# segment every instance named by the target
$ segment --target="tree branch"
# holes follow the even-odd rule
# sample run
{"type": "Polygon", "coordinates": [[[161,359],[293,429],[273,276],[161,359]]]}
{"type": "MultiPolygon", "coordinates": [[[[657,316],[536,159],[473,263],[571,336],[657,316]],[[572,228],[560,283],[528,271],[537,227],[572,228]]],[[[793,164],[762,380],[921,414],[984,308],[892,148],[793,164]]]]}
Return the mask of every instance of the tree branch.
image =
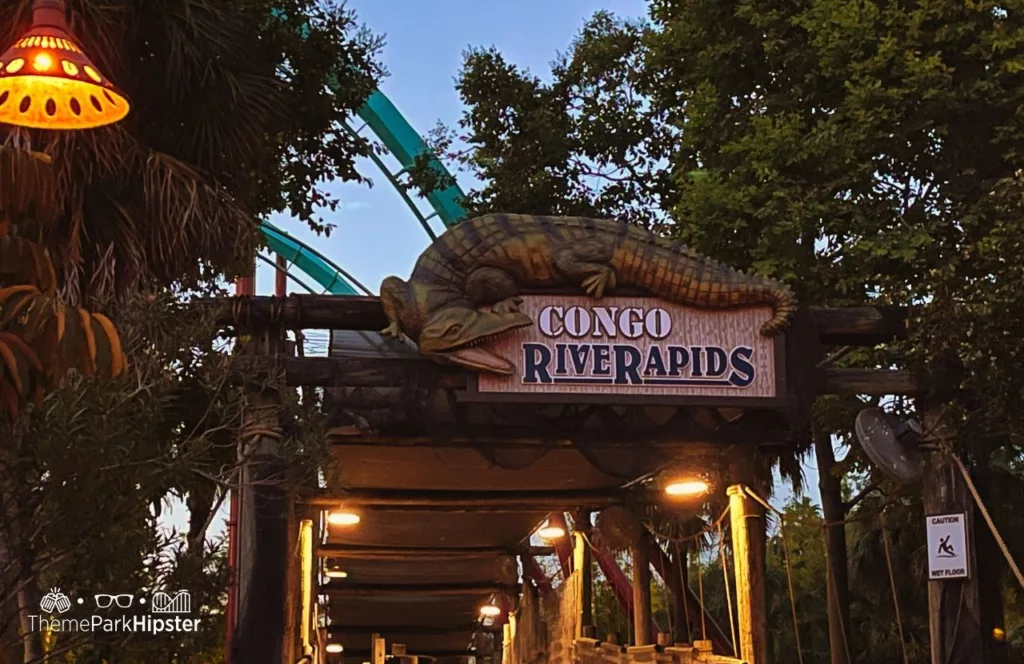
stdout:
{"type": "Polygon", "coordinates": [[[875,481],[864,488],[857,494],[844,504],[844,508],[848,512],[851,510],[870,494],[875,491],[877,491],[883,495],[887,495],[880,489],[881,481],[875,481]]]}

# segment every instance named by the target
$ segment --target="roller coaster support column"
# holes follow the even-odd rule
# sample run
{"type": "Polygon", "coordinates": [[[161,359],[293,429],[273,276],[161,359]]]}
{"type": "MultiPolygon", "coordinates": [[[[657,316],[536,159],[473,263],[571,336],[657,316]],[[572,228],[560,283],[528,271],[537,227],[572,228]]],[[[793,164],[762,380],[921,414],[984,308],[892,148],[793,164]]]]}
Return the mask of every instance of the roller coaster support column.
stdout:
{"type": "Polygon", "coordinates": [[[743,485],[732,485],[726,490],[730,500],[730,513],[736,587],[736,604],[738,624],[739,658],[750,664],[768,664],[765,577],[766,551],[766,523],[764,507],[748,493],[743,485]]]}
{"type": "Polygon", "coordinates": [[[276,258],[277,269],[275,272],[275,294],[278,298],[287,296],[287,283],[288,275],[287,271],[288,265],[287,259],[279,253],[276,258]]]}

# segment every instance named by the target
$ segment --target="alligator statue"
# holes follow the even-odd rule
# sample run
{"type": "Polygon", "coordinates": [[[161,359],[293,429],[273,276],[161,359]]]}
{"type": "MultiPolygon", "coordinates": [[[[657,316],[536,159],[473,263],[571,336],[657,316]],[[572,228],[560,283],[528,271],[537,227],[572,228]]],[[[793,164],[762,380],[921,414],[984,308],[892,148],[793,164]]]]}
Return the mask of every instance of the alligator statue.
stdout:
{"type": "Polygon", "coordinates": [[[798,305],[792,291],[780,283],[739,272],[700,255],[685,246],[637,226],[622,222],[584,218],[491,214],[461,222],[441,235],[419,258],[408,282],[394,276],[384,279],[379,296],[389,324],[382,334],[415,340],[420,353],[442,363],[453,363],[478,371],[511,374],[514,370],[512,363],[481,347],[481,343],[534,322],[519,310],[521,289],[581,286],[590,297],[599,298],[617,286],[633,288],[669,302],[701,308],[726,309],[771,304],[774,316],[760,329],[764,336],[774,336],[787,327],[798,305]]]}

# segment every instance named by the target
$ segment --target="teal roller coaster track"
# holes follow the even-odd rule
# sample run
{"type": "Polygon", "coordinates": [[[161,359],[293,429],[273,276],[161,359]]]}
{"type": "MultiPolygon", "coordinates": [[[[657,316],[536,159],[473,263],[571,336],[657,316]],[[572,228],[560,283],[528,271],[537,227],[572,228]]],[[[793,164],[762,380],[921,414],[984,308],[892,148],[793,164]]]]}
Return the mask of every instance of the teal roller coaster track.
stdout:
{"type": "MultiPolygon", "coordinates": [[[[357,135],[369,129],[405,170],[413,166],[417,158],[428,154],[431,164],[446,180],[454,180],[443,164],[433,156],[423,139],[382,92],[376,90],[356,115],[363,123],[358,129],[346,124],[345,130],[357,135]]],[[[344,270],[312,247],[300,241],[265,220],[261,226],[268,248],[286,260],[296,269],[322,288],[324,293],[353,295],[369,293],[367,289],[344,270]]],[[[438,217],[445,227],[451,227],[467,214],[459,202],[464,195],[457,185],[427,194],[426,199],[433,211],[427,215],[422,214],[419,206],[398,179],[402,171],[392,172],[384,161],[373,152],[370,157],[403,199],[413,214],[431,238],[435,235],[429,223],[432,218],[438,217]]],[[[289,276],[306,290],[315,291],[308,283],[289,272],[289,276]]]]}

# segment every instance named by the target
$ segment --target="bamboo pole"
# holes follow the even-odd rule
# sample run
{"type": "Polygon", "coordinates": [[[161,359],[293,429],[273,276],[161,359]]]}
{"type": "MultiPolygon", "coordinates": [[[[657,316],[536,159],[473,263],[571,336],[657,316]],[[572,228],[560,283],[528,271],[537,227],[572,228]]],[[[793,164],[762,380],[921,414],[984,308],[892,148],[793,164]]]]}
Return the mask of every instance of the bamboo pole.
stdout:
{"type": "Polygon", "coordinates": [[[730,519],[734,565],[740,658],[748,664],[768,664],[765,580],[766,526],[764,508],[747,494],[742,485],[732,485],[726,490],[730,500],[730,519]]]}

